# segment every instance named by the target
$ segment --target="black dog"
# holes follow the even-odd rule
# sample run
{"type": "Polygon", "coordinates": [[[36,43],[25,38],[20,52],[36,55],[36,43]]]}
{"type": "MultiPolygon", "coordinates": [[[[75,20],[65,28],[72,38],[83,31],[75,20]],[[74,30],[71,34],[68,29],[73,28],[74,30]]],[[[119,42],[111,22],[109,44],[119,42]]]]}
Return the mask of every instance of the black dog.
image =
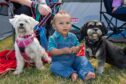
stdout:
{"type": "Polygon", "coordinates": [[[98,64],[97,73],[100,74],[104,71],[104,67],[105,63],[106,62],[110,64],[114,65],[119,68],[126,68],[126,48],[122,48],[118,46],[113,45],[110,41],[107,40],[104,36],[107,32],[105,25],[101,22],[97,21],[90,21],[85,24],[84,25],[81,29],[80,34],[81,32],[81,40],[84,39],[85,39],[86,48],[87,52],[88,50],[87,55],[91,56],[95,56],[98,60],[98,64]]]}

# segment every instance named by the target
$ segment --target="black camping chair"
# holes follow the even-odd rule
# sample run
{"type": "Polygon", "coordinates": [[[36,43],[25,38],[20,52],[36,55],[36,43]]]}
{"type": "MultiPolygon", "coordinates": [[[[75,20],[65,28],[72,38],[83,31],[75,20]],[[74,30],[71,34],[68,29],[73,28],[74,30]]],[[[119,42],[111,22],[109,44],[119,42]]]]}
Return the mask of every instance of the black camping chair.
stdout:
{"type": "MultiPolygon", "coordinates": [[[[125,14],[121,13],[112,13],[112,4],[113,0],[101,0],[100,7],[100,21],[103,21],[103,17],[104,19],[105,20],[107,24],[107,28],[113,32],[110,34],[108,34],[107,38],[111,37],[113,35],[120,34],[122,38],[123,36],[123,39],[126,39],[126,37],[123,32],[125,29],[126,31],[126,12],[125,14]],[[118,21],[121,21],[123,23],[120,25],[118,25],[118,21]]],[[[115,40],[114,38],[113,40],[115,40]]],[[[125,9],[126,11],[126,8],[125,9]]]]}

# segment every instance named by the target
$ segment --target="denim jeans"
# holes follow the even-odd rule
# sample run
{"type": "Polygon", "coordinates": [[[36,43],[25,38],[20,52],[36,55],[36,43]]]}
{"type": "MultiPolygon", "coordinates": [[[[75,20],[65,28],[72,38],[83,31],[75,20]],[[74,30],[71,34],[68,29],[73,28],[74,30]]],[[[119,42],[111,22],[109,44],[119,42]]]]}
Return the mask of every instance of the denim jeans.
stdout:
{"type": "Polygon", "coordinates": [[[74,61],[73,62],[72,64],[69,64],[69,60],[67,60],[64,62],[58,61],[52,62],[50,69],[53,74],[61,76],[67,78],[69,78],[73,72],[76,72],[78,75],[78,77],[84,80],[86,75],[89,71],[92,72],[94,72],[94,69],[91,64],[85,56],[75,56],[75,59],[69,59],[74,61]]]}
{"type": "Polygon", "coordinates": [[[116,14],[126,14],[126,7],[121,7],[117,8],[117,10],[113,13],[116,14]]]}

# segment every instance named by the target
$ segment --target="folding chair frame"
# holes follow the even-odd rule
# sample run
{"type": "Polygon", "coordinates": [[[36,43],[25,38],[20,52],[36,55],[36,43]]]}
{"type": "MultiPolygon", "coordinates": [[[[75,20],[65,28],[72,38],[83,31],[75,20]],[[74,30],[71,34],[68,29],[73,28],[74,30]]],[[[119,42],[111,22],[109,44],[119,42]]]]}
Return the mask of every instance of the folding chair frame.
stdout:
{"type": "Polygon", "coordinates": [[[117,34],[121,34],[122,37],[126,39],[126,36],[122,33],[125,29],[126,31],[126,23],[121,24],[123,25],[118,26],[118,21],[120,20],[117,19],[115,14],[109,13],[107,11],[103,11],[103,4],[104,0],[101,0],[100,5],[100,21],[104,20],[102,19],[104,18],[107,23],[107,28],[112,31],[114,31],[112,33],[107,36],[107,38],[111,37],[113,35],[117,34]]]}

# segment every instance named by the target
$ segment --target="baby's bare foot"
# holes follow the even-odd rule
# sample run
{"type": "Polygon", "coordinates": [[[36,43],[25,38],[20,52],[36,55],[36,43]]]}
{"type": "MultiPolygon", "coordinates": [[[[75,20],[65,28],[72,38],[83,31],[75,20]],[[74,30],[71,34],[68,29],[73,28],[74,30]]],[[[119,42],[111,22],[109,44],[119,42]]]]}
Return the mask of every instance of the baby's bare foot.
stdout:
{"type": "Polygon", "coordinates": [[[72,73],[71,76],[72,81],[76,81],[78,77],[77,73],[72,73]]]}
{"type": "Polygon", "coordinates": [[[87,76],[86,76],[85,80],[92,79],[93,77],[93,80],[96,76],[95,73],[91,72],[88,72],[87,76]]]}

